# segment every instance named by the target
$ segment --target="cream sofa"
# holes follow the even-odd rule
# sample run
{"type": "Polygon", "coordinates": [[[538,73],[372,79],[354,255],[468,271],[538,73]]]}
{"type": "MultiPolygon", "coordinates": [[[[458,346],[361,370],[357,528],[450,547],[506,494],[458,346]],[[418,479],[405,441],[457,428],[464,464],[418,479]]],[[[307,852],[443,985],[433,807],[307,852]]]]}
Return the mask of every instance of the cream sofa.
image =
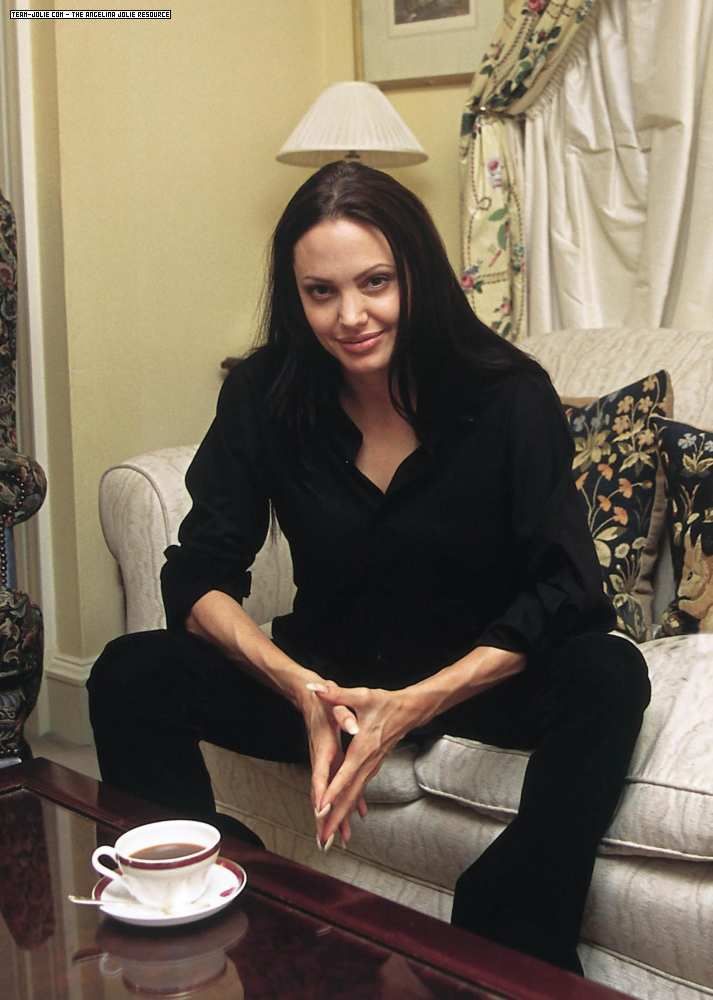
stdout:
{"type": "MultiPolygon", "coordinates": [[[[713,996],[713,634],[654,640],[643,645],[654,689],[622,799],[598,857],[579,950],[588,976],[640,998],[666,1000],[713,996]]],[[[261,762],[203,744],[219,808],[244,820],[260,834],[270,849],[446,920],[450,916],[452,886],[459,873],[495,837],[516,811],[527,755],[446,736],[420,755],[409,745],[397,749],[369,788],[370,811],[366,821],[356,820],[348,852],[335,847],[327,856],[316,851],[305,768],[261,762]]],[[[611,329],[592,331],[561,331],[527,341],[524,346],[544,363],[561,395],[601,395],[665,367],[673,381],[675,418],[703,427],[713,427],[713,333],[611,329]]],[[[127,632],[158,627],[164,623],[158,580],[165,547],[174,540],[188,503],[183,478],[195,447],[174,447],[139,456],[107,470],[100,485],[101,520],[107,543],[119,566],[125,595],[127,632]]],[[[245,607],[261,623],[290,608],[293,589],[288,548],[282,540],[261,550],[253,569],[253,591],[245,607]]],[[[664,544],[655,580],[655,610],[663,608],[672,594],[672,575],[664,544]]]]}

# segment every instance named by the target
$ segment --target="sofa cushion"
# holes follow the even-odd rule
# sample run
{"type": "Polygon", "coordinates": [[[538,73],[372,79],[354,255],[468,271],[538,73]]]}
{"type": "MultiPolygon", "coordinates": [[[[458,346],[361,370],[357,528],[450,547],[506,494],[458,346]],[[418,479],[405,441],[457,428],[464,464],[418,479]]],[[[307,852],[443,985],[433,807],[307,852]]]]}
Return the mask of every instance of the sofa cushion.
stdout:
{"type": "Polygon", "coordinates": [[[667,373],[660,371],[583,405],[569,405],[563,400],[575,443],[573,469],[578,490],[582,499],[602,570],[605,588],[616,609],[618,628],[639,643],[649,637],[652,620],[653,575],[664,521],[665,494],[652,420],[655,415],[664,416],[671,413],[671,397],[667,373]]]}
{"type": "Polygon", "coordinates": [[[560,396],[598,396],[664,368],[669,374],[675,395],[675,418],[702,427],[713,427],[713,330],[688,330],[657,328],[615,327],[583,330],[560,330],[525,339],[517,345],[538,359],[548,371],[560,396]]]}
{"type": "Polygon", "coordinates": [[[666,636],[701,631],[713,632],[713,433],[676,421],[660,419],[654,422],[665,476],[668,501],[667,524],[676,591],[676,596],[662,616],[662,631],[666,636]]]}
{"type": "MultiPolygon", "coordinates": [[[[709,722],[713,715],[713,686],[710,663],[713,652],[713,634],[701,634],[653,640],[640,647],[647,661],[652,684],[652,698],[632,760],[622,801],[604,839],[603,850],[609,853],[678,858],[700,861],[713,861],[713,731],[709,722]]],[[[416,760],[416,777],[424,792],[451,799],[482,813],[503,820],[516,814],[529,753],[495,748],[462,738],[444,736],[416,760]]]]}
{"type": "MultiPolygon", "coordinates": [[[[281,763],[243,757],[228,751],[223,751],[209,743],[202,743],[201,747],[215,787],[219,786],[219,799],[238,803],[244,808],[250,808],[271,821],[288,822],[287,818],[273,811],[283,809],[292,798],[307,807],[311,826],[313,822],[309,800],[310,773],[307,767],[296,764],[281,763]],[[281,788],[279,799],[272,797],[266,802],[265,789],[268,785],[281,788]],[[238,770],[237,761],[243,762],[238,770]]],[[[396,747],[389,755],[379,772],[368,784],[365,796],[369,804],[405,804],[423,797],[424,793],[417,782],[414,767],[417,750],[416,745],[405,742],[396,747]]]]}
{"type": "MultiPolygon", "coordinates": [[[[665,1000],[700,1000],[711,995],[711,943],[710,914],[713,910],[713,880],[708,866],[667,859],[599,857],[596,862],[583,922],[581,940],[595,945],[647,969],[658,981],[643,987],[638,975],[619,967],[616,978],[608,984],[631,992],[635,997],[665,1000]],[[701,983],[709,988],[699,992],[701,983]]],[[[595,971],[579,949],[587,975],[595,971]]]]}

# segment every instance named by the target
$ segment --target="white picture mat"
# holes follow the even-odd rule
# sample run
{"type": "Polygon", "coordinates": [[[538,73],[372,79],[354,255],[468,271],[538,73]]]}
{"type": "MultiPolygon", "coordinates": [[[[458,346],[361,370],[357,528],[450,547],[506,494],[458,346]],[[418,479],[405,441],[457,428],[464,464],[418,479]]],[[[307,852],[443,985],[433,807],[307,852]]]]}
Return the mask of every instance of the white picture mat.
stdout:
{"type": "Polygon", "coordinates": [[[475,72],[503,14],[502,0],[470,0],[470,11],[467,15],[436,19],[398,25],[394,25],[394,0],[358,0],[357,23],[361,30],[362,78],[375,83],[427,80],[444,76],[471,75],[475,72]]]}
{"type": "Polygon", "coordinates": [[[468,10],[467,14],[421,20],[409,23],[396,24],[395,11],[397,0],[384,0],[384,7],[387,12],[389,38],[410,37],[419,34],[431,34],[435,32],[473,29],[477,27],[476,10],[479,0],[468,0],[468,10]]]}

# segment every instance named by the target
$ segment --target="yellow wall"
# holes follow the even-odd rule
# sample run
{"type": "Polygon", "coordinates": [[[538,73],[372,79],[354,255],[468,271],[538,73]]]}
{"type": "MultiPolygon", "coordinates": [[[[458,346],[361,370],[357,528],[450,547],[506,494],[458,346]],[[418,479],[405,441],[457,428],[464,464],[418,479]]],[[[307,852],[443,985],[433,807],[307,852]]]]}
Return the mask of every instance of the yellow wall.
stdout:
{"type": "MultiPolygon", "coordinates": [[[[281,208],[308,171],[278,164],[274,155],[310,103],[329,82],[354,76],[351,1],[335,0],[171,0],[172,20],[141,24],[69,23],[36,25],[34,57],[39,152],[46,196],[40,220],[48,225],[42,265],[52,320],[48,329],[48,399],[52,445],[48,474],[52,493],[59,652],[80,659],[93,657],[121,625],[121,598],[116,569],[102,541],[97,512],[97,488],[101,473],[111,464],[142,451],[199,440],[211,417],[220,380],[218,365],[223,356],[240,352],[252,339],[266,243],[281,208]]],[[[387,93],[431,156],[425,165],[393,172],[430,206],[456,266],[459,258],[457,140],[466,86],[448,86],[387,93]]],[[[500,11],[502,0],[487,0],[500,11]]]]}
{"type": "MultiPolygon", "coordinates": [[[[97,483],[106,466],[144,450],[197,440],[210,421],[220,380],[218,362],[252,339],[264,246],[281,206],[307,172],[278,165],[273,158],[289,127],[322,86],[323,10],[322,0],[295,0],[192,3],[176,0],[171,21],[147,24],[61,24],[54,27],[66,314],[66,357],[70,387],[68,412],[49,430],[56,444],[49,479],[64,486],[53,493],[59,652],[82,659],[93,656],[120,627],[121,602],[115,566],[102,540],[97,513],[97,483]],[[58,447],[71,440],[72,468],[59,461],[58,447]]],[[[65,378],[60,366],[49,374],[50,396],[61,397],[54,384],[65,378]]]]}

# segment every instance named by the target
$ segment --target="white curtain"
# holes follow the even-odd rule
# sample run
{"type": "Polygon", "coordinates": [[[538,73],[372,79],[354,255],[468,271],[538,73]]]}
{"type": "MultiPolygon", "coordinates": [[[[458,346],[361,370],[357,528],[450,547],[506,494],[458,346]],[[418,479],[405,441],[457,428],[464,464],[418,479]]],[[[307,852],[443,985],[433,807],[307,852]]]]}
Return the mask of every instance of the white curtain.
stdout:
{"type": "Polygon", "coordinates": [[[525,223],[529,265],[528,290],[530,335],[564,327],[588,328],[623,325],[654,327],[712,328],[713,316],[713,0],[600,0],[591,29],[560,76],[525,114],[525,223]]]}

